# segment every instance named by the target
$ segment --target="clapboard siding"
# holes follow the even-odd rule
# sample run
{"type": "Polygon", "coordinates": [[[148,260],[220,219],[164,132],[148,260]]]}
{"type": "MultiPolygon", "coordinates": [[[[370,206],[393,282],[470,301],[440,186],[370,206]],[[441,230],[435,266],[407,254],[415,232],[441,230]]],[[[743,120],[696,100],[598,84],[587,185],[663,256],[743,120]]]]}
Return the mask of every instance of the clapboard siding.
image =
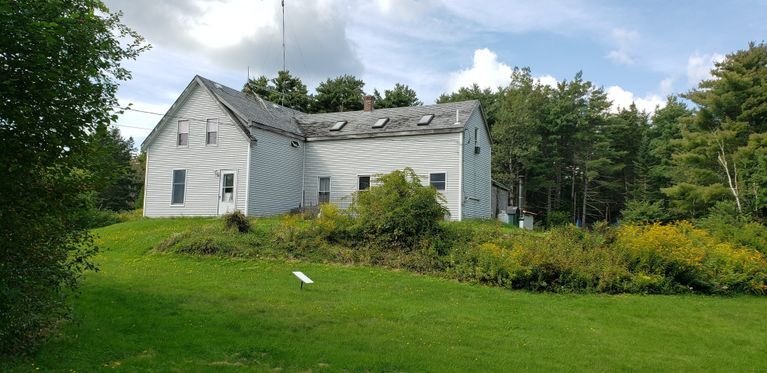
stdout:
{"type": "Polygon", "coordinates": [[[251,145],[251,169],[249,187],[249,195],[248,214],[255,216],[266,216],[287,213],[292,209],[300,206],[302,200],[303,142],[295,139],[271,132],[253,128],[253,133],[257,141],[251,145]],[[301,147],[291,147],[291,141],[298,141],[301,147]]]}
{"type": "Polygon", "coordinates": [[[464,218],[491,218],[493,214],[491,191],[491,151],[490,138],[482,118],[481,111],[477,108],[470,117],[465,126],[465,130],[463,158],[463,185],[464,203],[462,212],[464,218]],[[475,154],[475,146],[480,147],[480,154],[475,154]],[[475,139],[475,129],[477,129],[477,135],[475,139]]]}
{"type": "Polygon", "coordinates": [[[178,109],[168,120],[165,126],[159,129],[157,136],[147,147],[148,159],[146,181],[145,207],[144,214],[151,217],[178,216],[205,216],[216,215],[218,210],[219,178],[216,174],[216,170],[229,169],[236,171],[236,209],[245,211],[246,201],[247,158],[249,142],[240,128],[236,126],[204,88],[195,83],[189,87],[190,91],[185,101],[177,103],[178,109]],[[173,169],[187,169],[185,201],[184,206],[170,206],[172,174],[173,169]],[[176,147],[177,123],[179,117],[190,118],[189,147],[176,147]],[[205,146],[206,119],[218,118],[220,122],[218,132],[218,146],[205,146]]]}
{"type": "Polygon", "coordinates": [[[423,184],[428,185],[429,173],[445,172],[447,180],[445,194],[452,219],[458,219],[459,193],[460,133],[417,135],[380,138],[354,139],[327,141],[313,141],[305,143],[306,151],[304,184],[307,204],[313,204],[317,202],[319,177],[331,176],[331,201],[344,207],[348,205],[351,193],[357,190],[357,176],[386,173],[410,166],[422,180],[423,184]]]}

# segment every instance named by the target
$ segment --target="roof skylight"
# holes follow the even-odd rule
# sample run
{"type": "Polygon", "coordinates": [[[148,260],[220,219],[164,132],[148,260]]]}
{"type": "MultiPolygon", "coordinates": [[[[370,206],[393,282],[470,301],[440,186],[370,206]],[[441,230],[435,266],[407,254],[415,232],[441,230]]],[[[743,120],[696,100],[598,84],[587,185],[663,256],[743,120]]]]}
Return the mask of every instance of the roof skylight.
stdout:
{"type": "Polygon", "coordinates": [[[386,118],[382,118],[378,119],[374,125],[373,124],[372,128],[382,128],[388,123],[389,119],[388,117],[386,118]]]}
{"type": "Polygon", "coordinates": [[[340,130],[346,125],[347,121],[337,121],[330,129],[330,131],[338,131],[340,130]]]}
{"type": "Polygon", "coordinates": [[[421,117],[421,118],[417,124],[420,126],[421,125],[427,125],[431,122],[434,117],[434,114],[429,114],[421,117]]]}

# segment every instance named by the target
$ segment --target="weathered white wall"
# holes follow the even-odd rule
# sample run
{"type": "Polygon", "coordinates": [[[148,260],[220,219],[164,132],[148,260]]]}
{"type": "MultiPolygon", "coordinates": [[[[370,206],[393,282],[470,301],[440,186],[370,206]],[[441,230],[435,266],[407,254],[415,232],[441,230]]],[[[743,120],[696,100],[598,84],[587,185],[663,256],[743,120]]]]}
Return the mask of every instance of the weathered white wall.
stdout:
{"type": "Polygon", "coordinates": [[[446,172],[446,188],[443,194],[447,200],[447,206],[451,214],[451,219],[459,220],[458,207],[460,202],[459,191],[460,133],[446,134],[418,135],[391,137],[306,142],[306,152],[304,186],[308,205],[317,203],[319,177],[331,176],[331,201],[345,207],[349,205],[351,193],[357,190],[357,175],[367,175],[382,174],[410,166],[422,180],[424,185],[428,185],[429,173],[446,172]]]}
{"type": "Polygon", "coordinates": [[[480,110],[476,109],[472,114],[466,124],[464,134],[463,169],[463,191],[464,203],[462,211],[464,218],[492,218],[494,209],[492,205],[491,190],[491,151],[490,138],[483,121],[480,110]],[[480,154],[475,154],[475,146],[480,146],[480,154]],[[478,135],[475,140],[475,127],[478,135]]]}
{"type": "Polygon", "coordinates": [[[236,171],[236,208],[245,212],[246,199],[247,158],[249,141],[244,134],[221,109],[204,88],[195,85],[185,102],[179,102],[180,108],[159,131],[156,138],[147,147],[148,159],[146,181],[145,207],[144,214],[151,217],[176,216],[205,216],[216,215],[218,210],[219,178],[214,171],[221,169],[231,169],[236,171]],[[185,201],[184,205],[171,205],[172,169],[187,169],[185,201]],[[189,142],[188,147],[177,147],[176,142],[178,117],[196,119],[190,121],[189,142]],[[214,146],[205,146],[206,120],[210,118],[218,118],[220,122],[218,130],[218,144],[214,146]]]}
{"type": "Polygon", "coordinates": [[[253,134],[257,140],[251,146],[251,170],[249,186],[250,190],[249,194],[248,215],[265,216],[287,213],[292,209],[300,206],[302,199],[302,181],[304,142],[296,139],[260,129],[252,128],[253,134]],[[298,141],[301,146],[297,148],[291,147],[291,141],[298,141]]]}

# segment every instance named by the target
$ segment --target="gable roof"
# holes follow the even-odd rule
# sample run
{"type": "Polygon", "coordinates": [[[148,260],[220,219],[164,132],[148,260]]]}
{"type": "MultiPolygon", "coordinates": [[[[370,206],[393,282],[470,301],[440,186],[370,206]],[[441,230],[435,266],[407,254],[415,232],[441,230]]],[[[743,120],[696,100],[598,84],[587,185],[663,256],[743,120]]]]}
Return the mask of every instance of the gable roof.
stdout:
{"type": "Polygon", "coordinates": [[[255,127],[307,140],[323,140],[389,136],[413,134],[446,133],[461,132],[474,111],[479,110],[484,123],[484,117],[479,102],[475,100],[421,106],[377,109],[370,111],[359,111],[313,114],[308,114],[267,101],[257,96],[251,96],[203,77],[196,75],[141,145],[144,150],[155,137],[161,128],[181,106],[197,83],[204,88],[239,127],[247,138],[253,140],[249,127],[255,127]],[[427,125],[418,125],[419,120],[426,115],[435,115],[427,125]],[[380,118],[389,118],[383,128],[371,128],[380,118]],[[331,131],[331,126],[340,121],[346,122],[341,131],[331,131]]]}
{"type": "Polygon", "coordinates": [[[462,131],[471,114],[480,106],[478,100],[420,106],[376,109],[372,111],[357,111],[298,115],[296,119],[304,135],[308,139],[326,140],[332,139],[389,136],[400,134],[431,133],[446,133],[462,131]],[[419,120],[426,115],[434,115],[433,119],[426,125],[418,125],[419,120]],[[388,122],[381,128],[373,128],[373,124],[383,118],[389,118],[388,122]],[[347,122],[340,131],[330,131],[334,124],[343,121],[347,122]]]}
{"type": "Polygon", "coordinates": [[[295,117],[304,113],[262,99],[261,97],[256,97],[248,95],[240,91],[227,87],[198,75],[196,78],[219,100],[242,118],[248,124],[255,124],[266,129],[274,129],[291,134],[298,135],[302,135],[301,130],[294,120],[295,117]]]}

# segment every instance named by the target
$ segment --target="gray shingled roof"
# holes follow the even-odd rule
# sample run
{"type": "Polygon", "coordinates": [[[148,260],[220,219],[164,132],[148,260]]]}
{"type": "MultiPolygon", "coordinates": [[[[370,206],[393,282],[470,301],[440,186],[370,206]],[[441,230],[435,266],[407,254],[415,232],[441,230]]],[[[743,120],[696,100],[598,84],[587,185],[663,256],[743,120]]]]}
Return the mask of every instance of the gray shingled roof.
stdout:
{"type": "Polygon", "coordinates": [[[384,136],[388,133],[418,132],[454,132],[462,129],[471,114],[480,104],[476,100],[411,107],[376,109],[370,112],[363,111],[341,112],[317,114],[307,114],[266,101],[259,97],[254,97],[197,75],[197,78],[227,106],[250,124],[254,123],[307,138],[332,138],[384,136]],[[423,115],[433,114],[435,118],[427,125],[416,125],[423,115]],[[390,118],[383,128],[371,128],[379,118],[390,118]],[[330,131],[331,126],[340,121],[348,122],[340,131],[330,131]]]}
{"type": "Polygon", "coordinates": [[[422,106],[379,109],[375,109],[371,112],[361,111],[298,115],[296,118],[304,136],[308,138],[326,138],[374,135],[379,135],[390,133],[413,131],[435,132],[436,129],[447,132],[460,131],[473,111],[477,108],[479,102],[475,100],[422,106]],[[376,129],[371,127],[379,118],[390,118],[384,128],[376,129]],[[428,125],[417,125],[421,117],[429,114],[436,115],[428,125]],[[340,121],[348,122],[340,131],[330,131],[331,126],[340,121]],[[458,117],[456,121],[456,113],[458,113],[458,117]]]}
{"type": "Polygon", "coordinates": [[[202,77],[198,75],[199,80],[212,92],[234,111],[249,122],[255,122],[265,126],[274,128],[297,135],[303,135],[294,118],[304,113],[282,106],[278,105],[260,98],[247,95],[240,91],[236,90],[202,77]]]}

